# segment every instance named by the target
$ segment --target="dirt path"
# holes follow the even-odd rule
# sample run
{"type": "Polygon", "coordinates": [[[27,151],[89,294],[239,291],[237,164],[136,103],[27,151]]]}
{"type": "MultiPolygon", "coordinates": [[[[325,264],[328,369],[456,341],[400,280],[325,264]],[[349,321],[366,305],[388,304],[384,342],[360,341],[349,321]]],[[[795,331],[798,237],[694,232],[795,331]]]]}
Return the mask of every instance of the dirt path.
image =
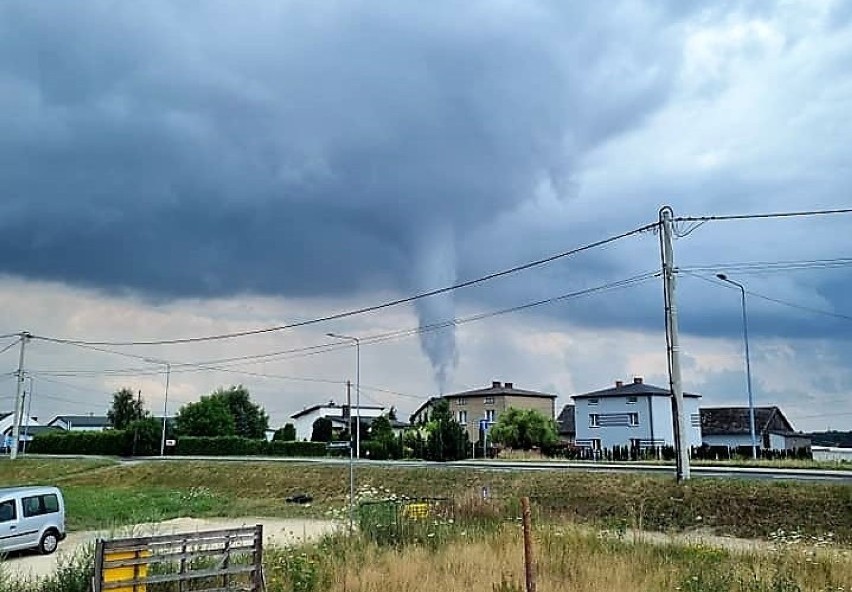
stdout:
{"type": "Polygon", "coordinates": [[[143,524],[119,528],[112,532],[96,531],[85,531],[69,533],[68,538],[60,544],[59,550],[52,555],[45,556],[29,554],[8,558],[3,562],[3,568],[18,578],[42,577],[52,573],[64,558],[69,558],[99,537],[103,538],[177,533],[234,528],[258,524],[264,524],[264,545],[279,546],[314,540],[337,529],[332,521],[297,519],[247,518],[237,519],[205,519],[179,518],[152,524],[143,524]]]}

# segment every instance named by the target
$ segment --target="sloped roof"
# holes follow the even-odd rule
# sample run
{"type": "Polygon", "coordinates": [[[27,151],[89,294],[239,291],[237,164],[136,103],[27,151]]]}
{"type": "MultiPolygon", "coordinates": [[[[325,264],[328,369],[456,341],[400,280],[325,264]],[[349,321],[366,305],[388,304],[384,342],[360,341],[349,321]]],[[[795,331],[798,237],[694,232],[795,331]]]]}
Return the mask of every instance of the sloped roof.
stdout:
{"type": "MultiPolygon", "coordinates": [[[[702,435],[741,435],[750,433],[750,418],[749,407],[716,407],[700,409],[702,435]]],[[[768,433],[779,435],[793,435],[797,433],[782,411],[776,406],[768,406],[766,407],[755,407],[755,433],[761,435],[768,433]]]]}
{"type": "Polygon", "coordinates": [[[556,395],[552,394],[515,388],[512,382],[503,384],[494,381],[490,387],[465,391],[443,395],[443,398],[459,398],[503,395],[504,396],[517,396],[538,397],[551,398],[555,399],[556,395]]]}
{"type": "MultiPolygon", "coordinates": [[[[672,394],[669,389],[665,389],[642,382],[631,382],[623,385],[595,391],[574,395],[572,395],[572,399],[613,397],[634,396],[664,396],[668,397],[672,394]]],[[[701,395],[683,392],[685,397],[700,398],[701,395]]]]}
{"type": "Polygon", "coordinates": [[[72,426],[83,427],[101,427],[111,425],[107,417],[108,416],[82,415],[59,415],[49,422],[47,423],[52,424],[58,420],[71,424],[72,426]]]}
{"type": "Polygon", "coordinates": [[[558,434],[566,436],[572,436],[576,435],[575,416],[575,405],[565,405],[562,409],[557,418],[557,422],[558,434]]]}
{"type": "MultiPolygon", "coordinates": [[[[346,406],[332,402],[310,406],[304,409],[291,415],[291,419],[297,419],[302,416],[307,415],[323,408],[342,408],[346,406]]],[[[384,407],[378,406],[360,405],[360,409],[384,410],[384,407]]],[[[358,410],[358,406],[353,405],[350,407],[354,410],[358,410]]]]}

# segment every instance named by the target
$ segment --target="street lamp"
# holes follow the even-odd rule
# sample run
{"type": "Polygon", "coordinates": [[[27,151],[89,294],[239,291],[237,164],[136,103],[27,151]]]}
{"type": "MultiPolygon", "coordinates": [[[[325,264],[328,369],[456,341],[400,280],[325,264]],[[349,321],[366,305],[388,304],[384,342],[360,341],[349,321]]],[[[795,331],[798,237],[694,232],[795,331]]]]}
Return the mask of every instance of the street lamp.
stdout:
{"type": "Polygon", "coordinates": [[[746,291],[743,285],[735,281],[728,278],[727,275],[721,273],[716,275],[718,279],[739,288],[741,295],[744,346],[745,354],[746,372],[749,408],[750,433],[752,448],[752,458],[757,460],[757,445],[755,429],[755,415],[750,363],[746,298],[746,291]]]}
{"type": "MultiPolygon", "coordinates": [[[[345,340],[354,341],[356,348],[356,433],[356,458],[360,459],[361,420],[360,397],[360,339],[356,337],[346,335],[331,333],[326,333],[328,337],[345,340]]],[[[351,407],[350,412],[351,415],[351,407]]]]}
{"type": "Polygon", "coordinates": [[[166,377],[164,397],[164,406],[162,428],[161,436],[160,457],[164,456],[166,440],[167,416],[169,387],[170,379],[170,363],[166,361],[150,358],[144,358],[146,362],[157,364],[166,365],[166,377]]]}

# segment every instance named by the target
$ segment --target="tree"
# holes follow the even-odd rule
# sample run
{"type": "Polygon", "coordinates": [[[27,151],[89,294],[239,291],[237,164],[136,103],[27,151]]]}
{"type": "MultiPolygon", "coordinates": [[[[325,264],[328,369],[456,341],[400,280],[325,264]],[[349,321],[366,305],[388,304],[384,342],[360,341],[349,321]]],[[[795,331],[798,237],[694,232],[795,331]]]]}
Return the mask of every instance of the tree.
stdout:
{"type": "Polygon", "coordinates": [[[131,455],[146,456],[159,454],[161,443],[163,425],[161,420],[151,417],[137,420],[128,425],[126,431],[131,442],[130,451],[131,455]]]}
{"type": "Polygon", "coordinates": [[[466,458],[470,447],[470,442],[466,431],[453,418],[449,408],[449,402],[445,399],[437,399],[433,405],[430,421],[427,425],[428,436],[427,440],[426,453],[427,460],[446,461],[452,461],[466,458]]]}
{"type": "Polygon", "coordinates": [[[179,411],[175,419],[177,433],[184,436],[200,436],[204,437],[231,436],[236,434],[236,426],[234,418],[224,398],[211,396],[203,396],[200,401],[186,404],[179,411]]]}
{"type": "Polygon", "coordinates": [[[127,388],[123,388],[113,394],[113,399],[111,408],[107,411],[107,417],[110,424],[113,428],[121,430],[125,429],[133,422],[144,418],[146,414],[141,396],[137,398],[131,390],[127,388]]]}
{"type": "Polygon", "coordinates": [[[283,427],[276,430],[273,436],[273,441],[295,441],[297,437],[296,428],[292,423],[286,423],[283,427]]]}
{"type": "Polygon", "coordinates": [[[325,417],[321,417],[313,422],[311,440],[313,442],[331,442],[333,427],[331,420],[325,417]]]}
{"type": "Polygon", "coordinates": [[[373,420],[368,435],[368,440],[362,443],[366,448],[369,453],[370,458],[378,460],[395,459],[401,458],[403,449],[401,437],[397,437],[393,430],[392,425],[388,417],[380,416],[373,420]]]}
{"type": "Polygon", "coordinates": [[[265,433],[268,428],[268,416],[260,406],[251,402],[248,389],[241,385],[232,386],[227,389],[219,388],[210,395],[211,398],[220,400],[225,404],[234,420],[235,435],[248,438],[261,439],[265,437],[265,433]]]}
{"type": "Polygon", "coordinates": [[[558,434],[555,421],[535,409],[519,409],[509,407],[499,418],[489,431],[489,435],[493,441],[509,448],[528,450],[534,447],[550,446],[558,441],[558,434]]]}

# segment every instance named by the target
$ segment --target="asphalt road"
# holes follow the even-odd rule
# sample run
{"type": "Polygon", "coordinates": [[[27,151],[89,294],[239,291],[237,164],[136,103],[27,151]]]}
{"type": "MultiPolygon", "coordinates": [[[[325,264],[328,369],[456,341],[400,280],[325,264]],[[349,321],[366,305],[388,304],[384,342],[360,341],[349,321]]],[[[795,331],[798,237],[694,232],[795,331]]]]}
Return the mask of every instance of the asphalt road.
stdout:
{"type": "MultiPolygon", "coordinates": [[[[637,473],[668,475],[674,477],[675,470],[673,465],[630,463],[602,463],[547,461],[494,461],[472,460],[445,463],[422,461],[378,461],[361,459],[356,461],[356,466],[365,466],[391,468],[433,468],[445,470],[460,469],[515,471],[559,471],[637,473]]],[[[692,475],[696,478],[721,478],[831,482],[852,485],[852,471],[813,469],[794,469],[697,465],[692,467],[692,475]]],[[[259,462],[302,463],[337,466],[349,464],[348,458],[293,458],[248,456],[240,457],[194,456],[167,456],[164,460],[173,460],[223,462],[259,462]]],[[[126,461],[130,463],[138,462],[163,461],[162,457],[145,457],[126,461]]]]}

